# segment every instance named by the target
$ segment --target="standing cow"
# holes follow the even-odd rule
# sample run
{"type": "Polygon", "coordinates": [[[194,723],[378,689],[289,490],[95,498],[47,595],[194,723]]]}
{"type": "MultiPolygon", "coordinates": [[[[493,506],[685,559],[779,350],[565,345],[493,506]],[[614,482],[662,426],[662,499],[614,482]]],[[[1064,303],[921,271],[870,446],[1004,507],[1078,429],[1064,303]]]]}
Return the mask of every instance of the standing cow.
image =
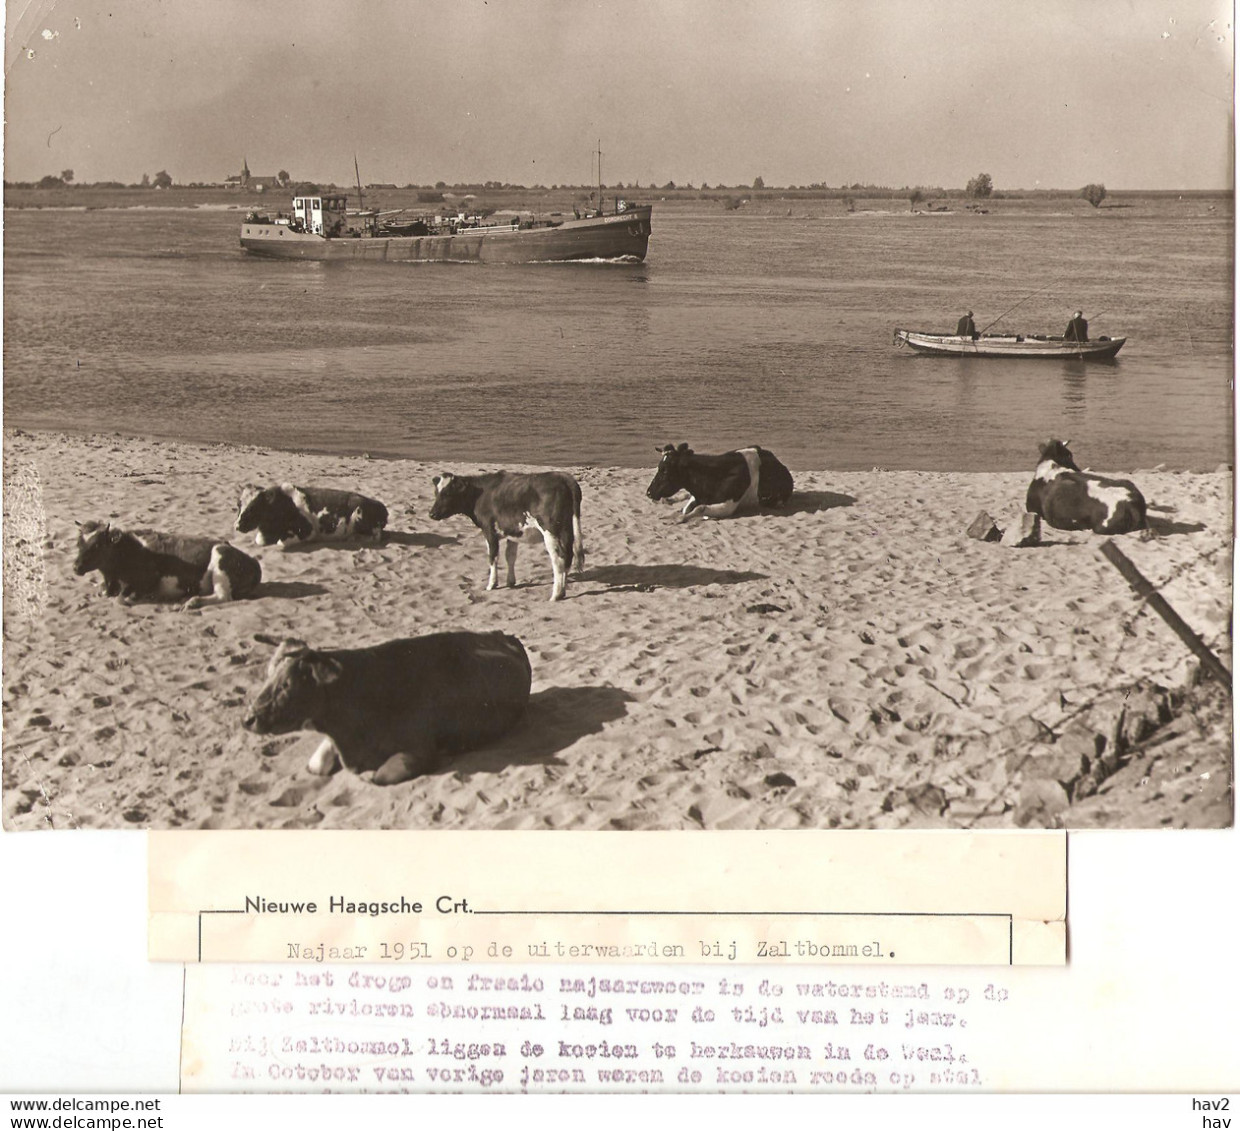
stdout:
{"type": "Polygon", "coordinates": [[[1039,515],[1053,528],[1064,530],[1089,530],[1098,534],[1114,535],[1145,529],[1147,524],[1145,499],[1132,481],[1107,478],[1079,470],[1065,442],[1050,440],[1040,446],[1040,459],[1027,492],[1026,510],[1039,515]]]}
{"type": "Polygon", "coordinates": [[[540,531],[550,558],[553,572],[552,602],[564,598],[568,568],[580,573],[585,555],[581,526],[581,489],[575,477],[565,472],[548,472],[528,474],[501,471],[472,476],[446,474],[432,477],[436,495],[429,514],[436,521],[455,515],[468,516],[482,532],[487,542],[489,569],[486,591],[497,588],[498,549],[500,538],[506,539],[507,586],[515,586],[515,563],[520,539],[527,527],[540,531]]]}
{"type": "Polygon", "coordinates": [[[282,549],[293,543],[332,539],[367,538],[381,542],[389,513],[381,502],[352,491],[319,487],[298,487],[287,483],[265,488],[247,486],[242,490],[235,527],[238,532],[256,531],[255,540],[258,545],[277,545],[282,549]]]}
{"type": "Polygon", "coordinates": [[[268,677],[242,722],[245,728],[257,734],[282,734],[306,728],[326,735],[309,759],[308,768],[313,774],[330,775],[340,763],[355,773],[374,771],[373,782],[382,785],[400,783],[431,769],[441,755],[474,748],[502,735],[519,721],[529,700],[532,667],[520,640],[500,632],[480,633],[457,631],[389,641],[380,645],[348,650],[312,650],[300,641],[285,640],[269,662],[268,677]]]}
{"type": "Polygon", "coordinates": [[[184,608],[189,609],[251,596],[262,579],[260,562],[226,542],[206,537],[187,537],[146,530],[128,532],[105,523],[91,522],[79,525],[79,536],[74,571],[79,577],[97,569],[103,577],[105,593],[130,604],[139,599],[166,600],[185,600],[184,608]]]}
{"type": "Polygon", "coordinates": [[[662,455],[654,477],[647,490],[647,496],[653,500],[667,499],[684,489],[690,496],[682,511],[682,517],[686,520],[696,512],[709,517],[726,517],[742,509],[754,509],[759,506],[780,507],[787,505],[793,493],[793,481],[790,471],[770,452],[757,446],[719,455],[697,455],[684,442],[676,446],[669,444],[660,449],[662,455]]]}

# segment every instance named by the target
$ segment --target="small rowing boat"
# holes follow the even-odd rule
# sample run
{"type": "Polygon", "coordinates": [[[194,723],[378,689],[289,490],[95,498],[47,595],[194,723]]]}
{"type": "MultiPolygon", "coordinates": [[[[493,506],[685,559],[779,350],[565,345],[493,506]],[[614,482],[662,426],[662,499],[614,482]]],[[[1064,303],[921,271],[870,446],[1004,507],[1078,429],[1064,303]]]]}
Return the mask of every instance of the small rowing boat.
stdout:
{"type": "Polygon", "coordinates": [[[902,347],[907,345],[916,352],[944,356],[970,357],[1047,358],[1097,360],[1114,358],[1126,341],[1124,337],[1113,338],[1103,337],[1082,342],[1049,335],[1001,334],[985,334],[974,336],[939,334],[897,328],[894,333],[894,345],[902,347]]]}

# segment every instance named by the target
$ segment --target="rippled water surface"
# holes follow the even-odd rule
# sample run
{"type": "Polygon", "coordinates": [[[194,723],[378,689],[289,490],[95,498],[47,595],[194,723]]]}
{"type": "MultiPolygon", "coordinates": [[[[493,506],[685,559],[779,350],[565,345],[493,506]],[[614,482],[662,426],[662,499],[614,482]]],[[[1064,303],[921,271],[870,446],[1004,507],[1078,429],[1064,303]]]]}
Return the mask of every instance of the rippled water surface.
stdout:
{"type": "Polygon", "coordinates": [[[527,266],[332,264],[264,261],[239,252],[239,213],[207,210],[6,211],[4,245],[4,409],[6,427],[117,431],[175,438],[498,463],[651,465],[656,445],[685,439],[701,451],[761,442],[795,468],[1017,469],[1033,465],[1040,436],[1067,437],[1083,462],[1099,468],[1212,468],[1232,457],[1232,218],[1230,202],[1164,198],[1096,212],[1075,203],[946,215],[792,209],[723,213],[715,203],[656,205],[646,263],[527,266]],[[1130,338],[1113,364],[926,358],[892,346],[894,327],[949,330],[967,305],[981,327],[1024,298],[999,329],[1059,333],[1075,305],[1085,308],[1093,333],[1130,338]]]}

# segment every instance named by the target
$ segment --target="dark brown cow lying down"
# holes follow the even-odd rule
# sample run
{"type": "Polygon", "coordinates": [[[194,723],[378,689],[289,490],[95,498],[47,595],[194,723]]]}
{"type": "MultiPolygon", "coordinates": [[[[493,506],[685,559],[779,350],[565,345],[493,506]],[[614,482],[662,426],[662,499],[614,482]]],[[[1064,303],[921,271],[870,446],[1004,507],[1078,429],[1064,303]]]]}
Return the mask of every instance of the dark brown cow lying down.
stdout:
{"type": "Polygon", "coordinates": [[[1121,534],[1143,529],[1147,526],[1145,498],[1131,481],[1107,478],[1079,470],[1066,443],[1052,439],[1039,446],[1041,458],[1027,492],[1026,510],[1037,514],[1053,528],[1064,530],[1089,530],[1098,534],[1121,534]]]}
{"type": "Polygon", "coordinates": [[[340,763],[356,773],[374,771],[373,782],[383,785],[402,782],[433,768],[443,754],[471,749],[499,737],[518,722],[529,700],[532,669],[521,641],[502,632],[479,633],[456,631],[390,641],[376,646],[346,650],[312,650],[300,641],[285,640],[270,660],[267,679],[242,722],[245,728],[259,734],[281,734],[307,728],[327,736],[307,762],[311,773],[327,775],[340,763]]]}
{"type": "Polygon", "coordinates": [[[249,486],[242,489],[235,527],[241,533],[256,531],[255,538],[257,545],[277,545],[282,548],[289,544],[334,539],[367,538],[381,542],[388,517],[387,509],[381,502],[355,492],[335,488],[298,487],[288,483],[264,488],[249,486]]]}
{"type": "Polygon", "coordinates": [[[161,600],[187,600],[184,607],[188,609],[250,596],[261,582],[261,567],[258,561],[224,541],[203,537],[185,537],[148,530],[130,532],[102,523],[79,524],[78,550],[73,572],[80,576],[97,569],[103,578],[106,595],[119,596],[127,604],[140,599],[161,600]]]}
{"type": "Polygon", "coordinates": [[[793,492],[793,479],[787,468],[770,452],[757,446],[717,455],[698,455],[684,442],[677,446],[665,445],[654,477],[647,490],[648,497],[655,501],[669,498],[684,489],[690,496],[682,511],[682,519],[688,519],[696,513],[708,517],[727,517],[742,509],[753,509],[761,506],[782,507],[788,504],[793,492]]]}

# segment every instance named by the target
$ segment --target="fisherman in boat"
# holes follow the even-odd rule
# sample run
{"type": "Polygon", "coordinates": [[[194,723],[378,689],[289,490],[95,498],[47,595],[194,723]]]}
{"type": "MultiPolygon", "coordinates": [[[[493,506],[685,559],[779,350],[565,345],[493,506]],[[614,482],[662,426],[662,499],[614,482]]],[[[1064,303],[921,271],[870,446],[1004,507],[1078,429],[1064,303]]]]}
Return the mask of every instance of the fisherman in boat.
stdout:
{"type": "Polygon", "coordinates": [[[960,337],[968,337],[976,340],[978,336],[973,319],[973,312],[969,310],[966,315],[960,318],[956,330],[956,335],[960,337]]]}
{"type": "Polygon", "coordinates": [[[1074,341],[1082,343],[1088,341],[1088,322],[1084,319],[1082,310],[1076,310],[1065,331],[1063,337],[1065,341],[1074,341]]]}

